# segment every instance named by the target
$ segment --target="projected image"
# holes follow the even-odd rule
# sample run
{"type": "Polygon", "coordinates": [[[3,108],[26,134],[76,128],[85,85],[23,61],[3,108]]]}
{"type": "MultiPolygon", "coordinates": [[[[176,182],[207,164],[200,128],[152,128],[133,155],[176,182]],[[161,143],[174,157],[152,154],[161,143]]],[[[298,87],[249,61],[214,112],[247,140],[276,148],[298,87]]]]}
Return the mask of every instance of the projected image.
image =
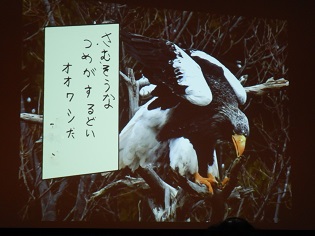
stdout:
{"type": "MultiPolygon", "coordinates": [[[[21,191],[25,200],[21,203],[19,215],[22,220],[52,221],[125,222],[200,222],[212,225],[219,223],[230,217],[240,217],[252,224],[267,223],[273,225],[286,221],[291,214],[292,195],[291,188],[291,157],[288,151],[290,121],[289,100],[287,90],[289,86],[288,69],[288,26],[285,20],[217,14],[208,9],[202,12],[191,9],[173,9],[137,6],[125,4],[94,1],[69,1],[65,2],[25,0],[23,4],[23,76],[21,84],[21,162],[19,174],[21,191]],[[45,27],[57,26],[87,26],[91,28],[105,24],[119,24],[119,64],[117,70],[119,93],[116,101],[119,105],[117,134],[109,137],[102,135],[104,145],[98,140],[98,151],[91,153],[81,152],[87,142],[81,141],[75,156],[69,157],[72,164],[84,167],[83,160],[93,162],[86,166],[102,167],[104,159],[118,161],[118,170],[91,171],[83,175],[77,174],[53,178],[43,178],[43,162],[47,156],[43,150],[43,144],[47,145],[43,131],[45,124],[45,114],[48,110],[58,113],[58,104],[50,110],[55,101],[49,100],[50,107],[45,102],[44,93],[51,88],[44,86],[47,78],[44,72],[48,62],[45,58],[45,27]],[[118,149],[115,155],[108,151],[107,142],[117,140],[118,149]]],[[[102,122],[97,120],[96,136],[102,129],[102,122]]],[[[104,127],[108,126],[104,112],[104,127]]],[[[68,53],[70,49],[63,52],[64,58],[68,53]]],[[[71,150],[64,153],[71,156],[71,150]]],[[[55,147],[50,141],[49,147],[55,147]]],[[[94,37],[105,33],[101,32],[94,37]]]]}

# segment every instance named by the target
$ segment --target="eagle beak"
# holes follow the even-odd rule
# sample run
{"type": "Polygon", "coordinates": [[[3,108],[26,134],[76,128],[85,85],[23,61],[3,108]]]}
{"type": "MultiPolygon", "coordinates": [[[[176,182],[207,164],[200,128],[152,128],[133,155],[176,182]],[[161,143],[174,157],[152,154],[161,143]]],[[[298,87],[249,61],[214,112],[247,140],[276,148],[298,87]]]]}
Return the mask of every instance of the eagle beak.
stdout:
{"type": "Polygon", "coordinates": [[[243,153],[245,149],[246,139],[247,138],[243,135],[234,134],[233,136],[232,134],[232,138],[236,151],[237,157],[241,156],[243,153]]]}

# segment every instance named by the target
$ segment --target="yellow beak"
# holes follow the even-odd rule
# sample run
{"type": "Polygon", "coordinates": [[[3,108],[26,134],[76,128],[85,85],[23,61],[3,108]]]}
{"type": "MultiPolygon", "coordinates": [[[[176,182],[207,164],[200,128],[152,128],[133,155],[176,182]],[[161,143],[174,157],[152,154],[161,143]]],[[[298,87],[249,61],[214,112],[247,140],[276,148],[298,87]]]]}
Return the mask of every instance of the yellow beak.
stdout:
{"type": "Polygon", "coordinates": [[[247,138],[243,135],[239,135],[236,134],[232,135],[232,139],[236,150],[237,157],[241,156],[243,153],[245,149],[246,139],[247,138]]]}

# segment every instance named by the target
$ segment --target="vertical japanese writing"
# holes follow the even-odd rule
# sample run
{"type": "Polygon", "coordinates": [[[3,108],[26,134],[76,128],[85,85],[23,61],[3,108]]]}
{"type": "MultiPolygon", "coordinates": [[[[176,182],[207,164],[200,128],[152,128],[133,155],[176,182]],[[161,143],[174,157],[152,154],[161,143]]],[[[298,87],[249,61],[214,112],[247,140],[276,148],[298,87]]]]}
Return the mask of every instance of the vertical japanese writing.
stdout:
{"type": "MultiPolygon", "coordinates": [[[[111,32],[105,32],[99,35],[99,38],[85,38],[81,41],[83,46],[82,49],[81,54],[78,59],[82,61],[81,75],[76,80],[82,80],[84,85],[81,92],[85,94],[85,108],[75,109],[71,106],[72,101],[75,100],[75,93],[72,89],[73,78],[71,73],[73,65],[69,62],[63,64],[62,71],[64,75],[63,85],[67,88],[65,96],[68,104],[66,112],[68,128],[66,129],[67,138],[71,139],[75,139],[76,135],[83,135],[81,134],[76,134],[74,122],[77,116],[82,116],[81,114],[85,114],[85,133],[85,137],[96,137],[95,125],[97,120],[97,114],[99,109],[105,109],[105,110],[113,108],[113,101],[116,99],[112,92],[110,74],[111,67],[110,65],[111,61],[112,47],[111,32]],[[102,85],[101,94],[95,95],[95,86],[99,86],[102,85]],[[98,107],[96,106],[101,103],[103,108],[98,107]],[[80,109],[82,109],[82,113],[81,113],[80,109]]],[[[82,82],[78,83],[82,85],[82,82]]],[[[83,119],[77,118],[81,120],[83,119]]]]}
{"type": "Polygon", "coordinates": [[[46,27],[45,32],[44,88],[44,111],[43,134],[43,179],[95,173],[114,170],[118,170],[118,141],[119,133],[118,128],[119,116],[118,112],[119,88],[119,24],[102,24],[101,25],[46,27]]]}
{"type": "Polygon", "coordinates": [[[95,40],[95,42],[88,38],[84,39],[84,47],[81,58],[85,62],[85,66],[83,70],[83,75],[87,81],[86,87],[84,88],[86,93],[87,110],[86,127],[85,133],[86,137],[95,137],[95,132],[93,129],[94,124],[97,118],[97,115],[94,110],[95,102],[92,102],[93,98],[90,97],[93,89],[91,80],[95,77],[99,80],[99,73],[102,72],[103,82],[102,97],[101,97],[104,109],[114,108],[110,101],[115,100],[115,96],[110,91],[111,86],[110,82],[109,75],[111,56],[111,32],[106,32],[100,36],[99,40],[95,40]],[[99,56],[92,53],[95,52],[94,47],[97,48],[96,52],[99,52],[99,56]],[[97,66],[100,64],[102,66],[97,66]]]}
{"type": "MultiPolygon", "coordinates": [[[[69,124],[68,129],[64,132],[66,132],[68,138],[70,138],[74,139],[75,137],[75,133],[74,131],[75,129],[72,123],[75,118],[76,117],[74,113],[71,109],[72,108],[70,103],[74,97],[74,93],[69,91],[69,92],[66,93],[65,97],[66,97],[68,101],[67,115],[67,123],[69,124]]],[[[72,78],[69,76],[71,76],[70,69],[72,66],[73,65],[68,62],[68,63],[63,65],[63,67],[62,72],[65,73],[64,83],[63,83],[68,89],[71,88],[71,82],[72,78]]]]}
{"type": "Polygon", "coordinates": [[[111,93],[110,89],[111,87],[110,80],[108,75],[110,67],[109,63],[111,59],[111,42],[112,44],[111,37],[111,33],[105,33],[105,34],[101,36],[103,44],[105,45],[103,50],[101,52],[101,56],[100,58],[102,66],[103,75],[105,76],[104,79],[104,88],[103,99],[104,105],[103,105],[105,109],[113,108],[112,104],[111,103],[112,100],[115,100],[115,96],[111,93]]]}
{"type": "Polygon", "coordinates": [[[90,100],[94,100],[90,96],[92,92],[93,88],[93,87],[89,85],[92,83],[91,79],[97,75],[97,68],[94,67],[92,51],[93,47],[93,42],[89,39],[84,39],[84,51],[82,54],[81,59],[85,61],[86,66],[84,70],[83,71],[83,75],[84,75],[87,82],[85,89],[86,97],[86,102],[87,108],[85,108],[86,119],[85,122],[86,129],[85,130],[85,136],[88,137],[94,137],[95,139],[95,133],[93,127],[96,120],[96,115],[93,108],[95,104],[90,100]]]}

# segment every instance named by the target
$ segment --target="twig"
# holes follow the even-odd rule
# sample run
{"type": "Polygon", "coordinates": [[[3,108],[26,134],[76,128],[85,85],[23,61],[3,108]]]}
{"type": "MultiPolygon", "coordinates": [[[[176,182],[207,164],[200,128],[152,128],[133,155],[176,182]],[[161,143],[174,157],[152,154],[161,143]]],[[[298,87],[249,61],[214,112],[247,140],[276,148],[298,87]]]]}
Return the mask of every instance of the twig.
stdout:
{"type": "Polygon", "coordinates": [[[28,113],[22,113],[21,112],[20,117],[22,120],[41,124],[43,123],[43,115],[32,114],[28,113]]]}
{"type": "Polygon", "coordinates": [[[272,78],[270,78],[264,83],[252,86],[246,87],[245,86],[245,91],[250,94],[258,95],[262,95],[268,92],[269,92],[273,91],[277,89],[281,89],[285,87],[289,86],[289,81],[288,81],[283,78],[276,80],[275,80],[272,78]]]}
{"type": "Polygon", "coordinates": [[[282,199],[285,197],[287,189],[288,184],[288,180],[289,178],[291,166],[288,166],[286,174],[286,180],[285,182],[283,192],[279,186],[278,189],[278,194],[277,192],[278,196],[276,205],[275,216],[274,214],[274,219],[273,219],[275,223],[278,223],[279,221],[279,216],[278,218],[279,213],[279,209],[282,199]]]}
{"type": "Polygon", "coordinates": [[[127,68],[128,74],[128,75],[123,74],[120,70],[120,74],[125,81],[127,85],[129,100],[129,119],[131,119],[139,107],[139,84],[135,78],[133,71],[131,68],[127,68]]]}
{"type": "Polygon", "coordinates": [[[280,176],[282,173],[285,167],[289,165],[290,158],[288,158],[287,162],[282,166],[278,172],[278,175],[273,179],[271,185],[270,183],[269,190],[268,189],[267,194],[264,199],[258,210],[254,216],[254,221],[256,221],[260,215],[261,213],[262,215],[263,210],[265,207],[272,192],[271,191],[276,185],[278,183],[280,176]]]}
{"type": "Polygon", "coordinates": [[[274,218],[273,217],[274,223],[278,223],[279,221],[278,212],[279,214],[279,209],[281,202],[281,192],[282,192],[279,186],[278,189],[278,194],[277,192],[278,196],[276,206],[274,218]]]}
{"type": "Polygon", "coordinates": [[[53,14],[53,10],[52,12],[51,6],[48,0],[43,0],[43,2],[46,8],[46,10],[50,24],[53,26],[55,26],[56,25],[55,20],[53,14]]]}
{"type": "Polygon", "coordinates": [[[181,36],[183,32],[186,28],[193,14],[193,12],[190,12],[188,17],[180,31],[177,35],[175,39],[174,38],[174,43],[178,43],[177,42],[181,36]]]}
{"type": "Polygon", "coordinates": [[[127,176],[126,175],[126,179],[121,179],[116,181],[109,184],[97,191],[93,193],[92,194],[91,198],[87,201],[94,201],[106,193],[109,189],[121,186],[121,185],[130,186],[132,187],[137,186],[144,189],[148,189],[149,187],[147,183],[141,178],[134,178],[127,176]]]}

